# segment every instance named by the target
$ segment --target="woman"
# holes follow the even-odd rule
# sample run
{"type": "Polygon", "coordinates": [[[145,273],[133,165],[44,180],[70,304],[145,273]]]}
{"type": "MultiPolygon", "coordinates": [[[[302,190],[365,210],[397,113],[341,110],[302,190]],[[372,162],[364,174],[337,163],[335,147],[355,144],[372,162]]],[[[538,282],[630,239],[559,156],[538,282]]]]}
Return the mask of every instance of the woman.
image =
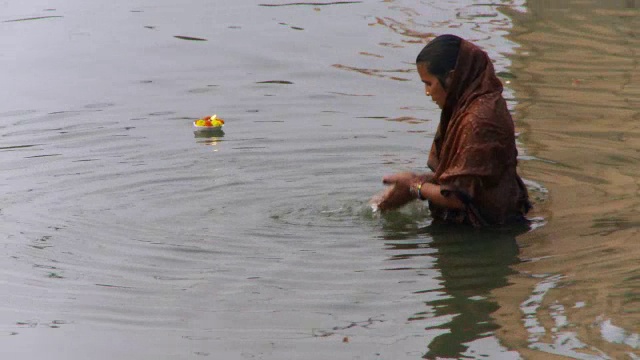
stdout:
{"type": "Polygon", "coordinates": [[[446,222],[467,224],[477,227],[526,221],[524,216],[531,207],[527,190],[516,171],[517,159],[513,121],[502,96],[503,87],[496,75],[491,61],[485,52],[473,44],[454,35],[442,35],[429,42],[419,54],[416,61],[418,73],[425,86],[426,93],[442,110],[440,121],[429,155],[428,164],[433,173],[426,174],[400,173],[384,177],[382,181],[391,187],[374,203],[383,211],[397,208],[415,199],[427,200],[434,220],[446,222]]]}

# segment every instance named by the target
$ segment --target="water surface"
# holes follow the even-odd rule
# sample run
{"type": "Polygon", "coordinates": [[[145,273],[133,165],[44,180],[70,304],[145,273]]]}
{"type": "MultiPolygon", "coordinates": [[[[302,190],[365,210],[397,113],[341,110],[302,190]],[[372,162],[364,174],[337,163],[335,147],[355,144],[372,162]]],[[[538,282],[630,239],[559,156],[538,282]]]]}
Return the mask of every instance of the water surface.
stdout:
{"type": "Polygon", "coordinates": [[[512,72],[518,76],[511,83],[519,103],[514,110],[521,122],[522,136],[530,160],[523,167],[525,176],[542,183],[549,189],[548,196],[538,200],[537,213],[548,220],[547,225],[521,238],[521,257],[533,260],[514,267],[521,275],[510,278],[514,285],[496,291],[504,303],[497,315],[508,344],[522,344],[526,337],[529,349],[522,352],[528,357],[542,357],[557,354],[576,359],[637,359],[640,355],[640,267],[640,254],[637,244],[640,221],[638,194],[640,134],[638,128],[640,103],[639,70],[640,3],[636,1],[587,2],[569,1],[556,2],[528,1],[528,13],[513,14],[514,32],[509,38],[521,45],[513,57],[512,72]]]}
{"type": "MultiPolygon", "coordinates": [[[[0,88],[0,167],[3,171],[0,225],[5,236],[1,252],[0,353],[28,358],[81,359],[213,358],[228,359],[336,358],[341,359],[491,358],[495,359],[544,358],[553,352],[571,357],[577,346],[551,351],[526,322],[532,319],[542,324],[549,300],[576,293],[575,305],[590,314],[566,323],[585,332],[611,298],[592,294],[598,288],[637,292],[636,278],[628,264],[638,259],[637,252],[623,252],[627,262],[615,262],[614,252],[598,247],[612,239],[630,248],[637,196],[611,203],[611,160],[620,168],[619,197],[633,184],[635,151],[612,146],[611,124],[625,125],[624,139],[633,139],[633,121],[593,122],[592,127],[540,134],[537,124],[549,118],[547,97],[555,99],[558,111],[581,104],[558,97],[546,80],[534,83],[539,65],[546,71],[552,51],[533,54],[537,24],[564,26],[576,37],[600,45],[636,31],[637,10],[611,6],[575,12],[584,20],[621,18],[617,32],[591,37],[595,30],[560,17],[573,12],[513,0],[496,5],[463,0],[444,3],[433,1],[333,2],[322,6],[260,1],[136,1],[125,4],[96,4],[74,1],[55,7],[44,2],[0,4],[0,61],[5,79],[0,88]],[[366,201],[381,188],[380,176],[394,171],[423,169],[440,112],[424,95],[412,61],[429,38],[440,32],[453,32],[480,44],[490,53],[506,86],[505,95],[517,119],[523,171],[538,202],[536,225],[547,224],[523,236],[521,230],[481,233],[431,226],[428,210],[417,204],[383,218],[371,212],[366,201]],[[588,150],[581,163],[603,148],[611,152],[591,168],[560,167],[565,143],[588,150]],[[597,257],[611,271],[590,285],[572,279],[567,263],[583,268],[597,257]],[[597,210],[610,203],[612,215],[591,219],[573,199],[587,197],[575,191],[597,192],[603,200],[591,204],[597,210]],[[222,133],[193,133],[191,120],[215,113],[227,121],[222,133]],[[593,248],[577,260],[575,234],[592,233],[593,248]],[[524,304],[532,298],[545,300],[533,313],[524,304]],[[629,212],[619,212],[623,200],[629,212]]],[[[603,314],[603,332],[579,337],[582,343],[597,347],[600,357],[637,353],[637,318],[603,314]]],[[[622,78],[634,76],[635,53],[618,51],[615,62],[600,63],[622,78]]],[[[612,112],[626,119],[636,119],[637,92],[628,89],[612,112]]],[[[587,76],[594,70],[592,63],[577,70],[574,95],[592,93],[587,76]]],[[[569,306],[558,302],[555,313],[567,314],[569,306]]],[[[613,309],[632,310],[633,302],[613,309]]],[[[602,87],[619,83],[602,80],[602,87]]]]}

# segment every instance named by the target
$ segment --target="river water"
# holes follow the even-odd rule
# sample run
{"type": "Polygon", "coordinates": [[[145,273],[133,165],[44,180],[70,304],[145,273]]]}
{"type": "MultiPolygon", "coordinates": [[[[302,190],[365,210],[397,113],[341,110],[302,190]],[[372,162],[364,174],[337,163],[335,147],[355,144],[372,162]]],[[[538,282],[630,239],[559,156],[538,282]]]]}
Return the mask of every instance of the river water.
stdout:
{"type": "Polygon", "coordinates": [[[0,62],[4,80],[0,85],[0,166],[2,170],[0,212],[0,354],[22,359],[198,359],[482,359],[563,358],[590,359],[640,358],[638,214],[640,71],[640,4],[635,1],[501,1],[499,5],[476,1],[344,1],[307,4],[281,1],[140,0],[108,3],[69,0],[59,4],[37,0],[26,2],[0,1],[0,62]],[[384,217],[371,212],[366,201],[382,188],[380,177],[395,171],[423,169],[440,112],[425,96],[412,62],[429,38],[444,32],[460,35],[484,47],[495,61],[519,133],[520,169],[536,202],[532,230],[476,231],[431,226],[428,212],[420,203],[384,217]],[[216,113],[226,121],[223,133],[194,133],[191,120],[216,113]]]}

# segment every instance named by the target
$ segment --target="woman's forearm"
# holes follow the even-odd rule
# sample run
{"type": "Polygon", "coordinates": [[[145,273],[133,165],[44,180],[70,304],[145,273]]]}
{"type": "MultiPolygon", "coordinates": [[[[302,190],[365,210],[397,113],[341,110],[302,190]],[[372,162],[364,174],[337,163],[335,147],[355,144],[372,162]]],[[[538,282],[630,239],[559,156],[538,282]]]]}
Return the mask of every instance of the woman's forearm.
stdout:
{"type": "Polygon", "coordinates": [[[429,183],[423,183],[420,189],[421,198],[425,198],[434,204],[438,206],[443,207],[454,209],[464,209],[464,205],[461,200],[454,196],[446,197],[442,195],[440,185],[429,183]]]}

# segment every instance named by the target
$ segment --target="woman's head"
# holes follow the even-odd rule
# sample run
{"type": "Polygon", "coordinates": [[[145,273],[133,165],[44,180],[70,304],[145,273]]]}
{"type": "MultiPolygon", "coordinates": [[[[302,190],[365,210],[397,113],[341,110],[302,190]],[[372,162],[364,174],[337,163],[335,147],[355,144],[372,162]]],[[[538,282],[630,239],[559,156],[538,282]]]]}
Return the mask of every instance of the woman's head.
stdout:
{"type": "Polygon", "coordinates": [[[425,84],[425,90],[427,95],[431,97],[443,109],[452,73],[455,68],[462,39],[454,35],[442,35],[437,37],[428,43],[419,54],[416,60],[419,75],[425,84]]]}

